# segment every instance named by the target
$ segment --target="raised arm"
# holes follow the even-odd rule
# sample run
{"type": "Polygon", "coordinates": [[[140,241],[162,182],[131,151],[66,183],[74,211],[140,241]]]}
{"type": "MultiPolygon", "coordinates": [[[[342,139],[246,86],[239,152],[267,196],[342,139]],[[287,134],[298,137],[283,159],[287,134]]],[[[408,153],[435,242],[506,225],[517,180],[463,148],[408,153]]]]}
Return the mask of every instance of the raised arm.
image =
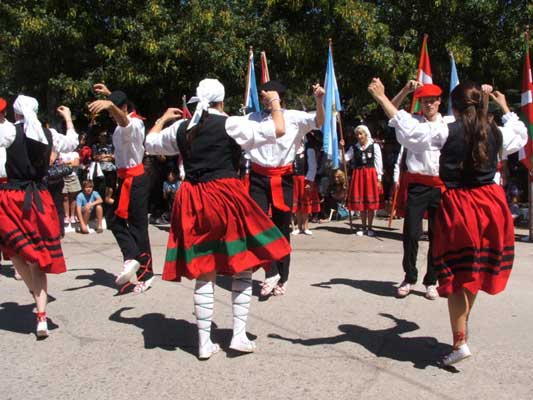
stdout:
{"type": "Polygon", "coordinates": [[[78,135],[74,128],[71,117],[71,112],[69,108],[63,105],[62,105],[57,108],[57,111],[61,116],[64,120],[67,128],[66,135],[59,134],[56,130],[50,130],[52,134],[53,144],[53,149],[57,152],[70,152],[76,149],[79,143],[78,135]]]}
{"type": "Polygon", "coordinates": [[[415,80],[409,80],[406,84],[401,90],[391,101],[394,106],[399,109],[401,105],[405,99],[409,94],[414,92],[418,87],[422,86],[423,85],[419,82],[415,80]]]}
{"type": "Polygon", "coordinates": [[[515,113],[511,112],[507,104],[505,96],[500,91],[496,91],[490,94],[491,99],[495,101],[501,109],[504,114],[502,118],[503,126],[499,128],[502,134],[502,147],[504,156],[511,154],[521,149],[527,144],[528,138],[528,132],[525,125],[518,117],[515,113]]]}
{"type": "Polygon", "coordinates": [[[313,94],[315,98],[316,108],[316,113],[315,118],[316,128],[321,129],[324,122],[325,117],[324,100],[325,90],[318,84],[313,85],[313,94]]]}
{"type": "Polygon", "coordinates": [[[158,155],[174,155],[179,154],[179,148],[177,142],[177,132],[184,120],[180,120],[163,130],[163,126],[168,122],[182,118],[182,111],[178,108],[168,108],[165,112],[155,123],[146,137],[145,144],[145,149],[149,154],[158,155]]]}

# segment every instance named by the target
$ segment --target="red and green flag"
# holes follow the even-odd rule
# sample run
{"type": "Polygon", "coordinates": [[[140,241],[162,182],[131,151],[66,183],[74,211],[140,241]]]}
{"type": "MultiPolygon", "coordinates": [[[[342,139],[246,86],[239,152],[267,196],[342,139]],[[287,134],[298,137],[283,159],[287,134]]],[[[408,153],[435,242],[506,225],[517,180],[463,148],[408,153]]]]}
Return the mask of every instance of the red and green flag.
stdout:
{"type": "Polygon", "coordinates": [[[192,119],[192,115],[190,111],[187,106],[186,96],[184,94],[182,97],[182,117],[185,119],[192,119]]]}
{"type": "MultiPolygon", "coordinates": [[[[427,41],[429,35],[425,34],[423,40],[417,76],[417,81],[418,81],[424,84],[429,84],[433,83],[432,76],[430,61],[427,46],[427,41]]],[[[417,98],[413,98],[411,109],[411,113],[416,113],[420,112],[421,107],[419,102],[417,98]]]]}
{"type": "Polygon", "coordinates": [[[520,160],[528,169],[531,173],[533,162],[533,86],[531,65],[530,61],[529,42],[529,32],[526,32],[526,55],[523,70],[521,94],[521,108],[520,117],[528,129],[528,141],[525,147],[519,151],[519,156],[520,160]]]}

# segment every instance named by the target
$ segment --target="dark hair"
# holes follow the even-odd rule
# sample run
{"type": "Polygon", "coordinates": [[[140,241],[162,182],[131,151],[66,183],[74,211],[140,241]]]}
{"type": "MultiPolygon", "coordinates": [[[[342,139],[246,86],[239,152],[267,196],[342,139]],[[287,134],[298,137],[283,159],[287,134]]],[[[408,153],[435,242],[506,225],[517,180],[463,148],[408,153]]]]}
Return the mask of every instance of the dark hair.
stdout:
{"type": "Polygon", "coordinates": [[[94,184],[92,180],[84,180],[82,184],[82,188],[84,188],[89,187],[94,188],[94,184]]]}
{"type": "Polygon", "coordinates": [[[451,96],[452,106],[459,114],[459,120],[463,125],[465,134],[466,158],[463,163],[463,169],[468,170],[479,169],[488,161],[489,155],[489,135],[496,135],[498,148],[501,147],[501,136],[496,125],[488,121],[487,114],[488,96],[483,94],[481,86],[473,82],[466,82],[460,84],[452,91],[451,96]]]}
{"type": "MultiPolygon", "coordinates": [[[[209,114],[207,110],[203,110],[200,119],[196,125],[190,129],[186,131],[187,151],[190,156],[191,146],[192,142],[196,136],[198,131],[203,125],[206,119],[208,118],[209,114]]],[[[213,107],[220,103],[218,102],[213,102],[209,104],[209,107],[213,107]]]]}

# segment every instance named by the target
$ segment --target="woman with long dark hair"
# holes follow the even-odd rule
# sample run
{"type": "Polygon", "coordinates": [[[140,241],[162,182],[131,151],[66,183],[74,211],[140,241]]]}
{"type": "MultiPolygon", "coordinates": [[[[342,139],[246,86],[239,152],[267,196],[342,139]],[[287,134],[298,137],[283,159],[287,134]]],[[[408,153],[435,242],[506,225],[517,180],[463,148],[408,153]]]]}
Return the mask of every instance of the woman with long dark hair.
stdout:
{"type": "Polygon", "coordinates": [[[163,275],[163,280],[178,281],[183,277],[196,280],[193,298],[199,338],[199,359],[206,359],[220,350],[219,346],[211,341],[210,333],[214,302],[214,281],[217,273],[232,276],[233,332],[230,348],[243,352],[253,352],[256,344],[246,336],[246,323],[252,292],[252,268],[284,258],[290,251],[290,247],[284,236],[248,194],[237,172],[242,147],[248,149],[267,143],[275,143],[277,138],[285,133],[284,119],[279,104],[280,100],[277,91],[262,92],[274,106],[273,120],[261,123],[250,121],[243,117],[229,117],[223,112],[224,86],[216,79],[205,79],[198,85],[196,99],[198,106],[192,119],[178,121],[163,130],[165,123],[182,117],[180,109],[170,108],[156,122],[146,139],[146,151],[152,154],[169,155],[182,154],[186,176],[177,193],[172,210],[170,231],[163,275]]]}
{"type": "Polygon", "coordinates": [[[439,281],[439,295],[447,298],[453,338],[453,351],[442,360],[444,365],[452,365],[472,355],[467,343],[467,324],[477,293],[481,290],[494,295],[504,290],[511,272],[514,256],[514,227],[503,189],[493,181],[497,170],[498,154],[510,154],[522,148],[527,142],[527,129],[514,113],[510,112],[504,95],[499,92],[492,93],[492,87],[469,82],[458,85],[451,94],[452,106],[456,122],[437,125],[421,124],[409,114],[394,107],[385,94],[383,85],[378,78],[374,78],[369,86],[369,91],[382,107],[390,120],[389,124],[395,128],[398,141],[407,148],[414,151],[427,149],[430,145],[441,149],[439,174],[446,187],[435,221],[435,237],[432,256],[439,281]],[[498,127],[487,119],[488,95],[503,110],[503,127],[498,127]]]}

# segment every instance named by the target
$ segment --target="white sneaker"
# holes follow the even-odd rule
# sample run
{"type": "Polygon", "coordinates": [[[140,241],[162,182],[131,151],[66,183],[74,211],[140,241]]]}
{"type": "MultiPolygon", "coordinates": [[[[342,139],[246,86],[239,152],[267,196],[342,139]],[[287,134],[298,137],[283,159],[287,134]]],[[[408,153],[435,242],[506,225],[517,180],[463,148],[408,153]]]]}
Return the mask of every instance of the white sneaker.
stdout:
{"type": "Polygon", "coordinates": [[[313,232],[311,230],[307,229],[302,232],[306,235],[313,235],[313,232]]]}
{"type": "Polygon", "coordinates": [[[154,277],[151,278],[145,281],[138,282],[135,287],[134,289],[134,293],[138,294],[146,292],[151,286],[153,281],[156,278],[154,277]]]}
{"type": "Polygon", "coordinates": [[[472,355],[467,344],[465,342],[463,345],[459,346],[459,348],[455,350],[454,350],[446,356],[444,358],[442,361],[443,365],[447,366],[455,364],[471,356],[472,355]]]}
{"type": "Polygon", "coordinates": [[[427,286],[426,287],[426,293],[425,295],[426,299],[431,300],[436,300],[439,296],[437,289],[438,288],[434,285],[429,285],[427,286]]]}
{"type": "Polygon", "coordinates": [[[411,288],[411,284],[404,281],[400,284],[400,285],[397,290],[397,295],[402,298],[407,296],[410,292],[411,288]]]}
{"type": "Polygon", "coordinates": [[[122,285],[130,281],[140,267],[140,263],[136,260],[132,259],[133,260],[126,260],[123,265],[123,268],[121,272],[117,277],[115,283],[118,285],[122,285]]]}
{"type": "Polygon", "coordinates": [[[364,235],[364,231],[362,230],[358,230],[356,233],[357,236],[362,236],[364,235]]]}
{"type": "Polygon", "coordinates": [[[298,229],[294,229],[291,233],[291,235],[298,235],[302,232],[298,229]]]}
{"type": "Polygon", "coordinates": [[[230,348],[234,350],[246,353],[251,353],[255,351],[256,349],[256,345],[255,341],[253,341],[249,340],[245,335],[243,336],[233,337],[231,341],[230,348]]]}
{"type": "Polygon", "coordinates": [[[46,320],[41,320],[43,321],[38,321],[37,325],[36,334],[37,338],[45,338],[49,336],[49,334],[47,322],[46,320]]]}
{"type": "Polygon", "coordinates": [[[199,347],[199,359],[205,360],[210,358],[213,355],[219,352],[220,351],[220,347],[219,345],[215,343],[209,342],[203,346],[199,347]]]}

